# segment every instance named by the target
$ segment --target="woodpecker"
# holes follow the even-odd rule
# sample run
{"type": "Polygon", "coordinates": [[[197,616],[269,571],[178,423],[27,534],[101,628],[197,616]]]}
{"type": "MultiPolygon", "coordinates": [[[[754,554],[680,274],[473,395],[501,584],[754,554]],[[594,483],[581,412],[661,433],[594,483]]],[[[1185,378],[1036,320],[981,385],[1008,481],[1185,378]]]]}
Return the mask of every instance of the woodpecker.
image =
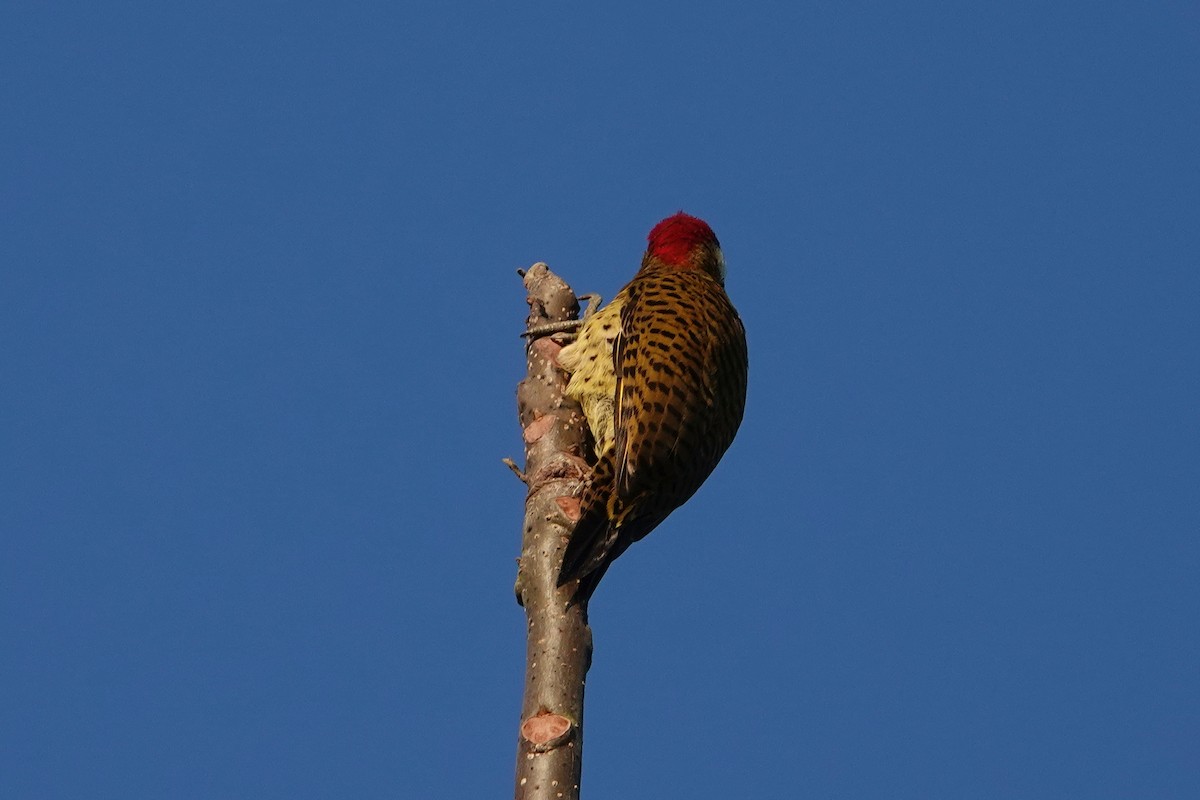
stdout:
{"type": "Polygon", "coordinates": [[[557,584],[580,580],[573,597],[586,602],[612,562],[632,544],[647,535],[700,487],[730,445],[742,420],[746,394],[748,360],[744,326],[724,290],[725,264],[717,237],[704,221],[680,212],[659,222],[648,234],[648,246],[637,274],[608,305],[584,320],[574,341],[559,352],[559,363],[570,375],[566,393],[581,404],[595,443],[596,460],[579,491],[580,515],[564,553],[557,584]]]}

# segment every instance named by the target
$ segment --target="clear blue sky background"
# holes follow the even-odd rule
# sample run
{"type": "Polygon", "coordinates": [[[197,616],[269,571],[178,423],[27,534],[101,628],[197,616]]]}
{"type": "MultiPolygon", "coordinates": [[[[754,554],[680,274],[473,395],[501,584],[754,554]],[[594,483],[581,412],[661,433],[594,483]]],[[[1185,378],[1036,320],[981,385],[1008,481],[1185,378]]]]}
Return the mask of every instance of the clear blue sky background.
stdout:
{"type": "Polygon", "coordinates": [[[510,794],[523,667],[524,619],[512,596],[524,489],[499,462],[521,452],[513,389],[522,372],[523,291],[514,269],[544,259],[578,287],[611,296],[634,272],[650,225],[681,208],[710,220],[726,248],[730,293],[749,328],[752,385],[741,437],[697,497],[616,565],[592,606],[597,652],[588,687],[585,793],[592,798],[1197,798],[1200,790],[1200,10],[1194,2],[837,3],[610,3],[586,9],[559,3],[8,3],[0,19],[0,492],[0,796],[7,798],[475,798],[510,794]]]}

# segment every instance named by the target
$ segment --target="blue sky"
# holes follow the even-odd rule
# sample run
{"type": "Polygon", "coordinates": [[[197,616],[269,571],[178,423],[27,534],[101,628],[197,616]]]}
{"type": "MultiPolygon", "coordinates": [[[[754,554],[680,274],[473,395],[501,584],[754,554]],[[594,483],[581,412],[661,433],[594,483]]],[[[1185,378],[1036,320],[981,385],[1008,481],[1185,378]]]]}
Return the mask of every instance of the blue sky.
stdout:
{"type": "Polygon", "coordinates": [[[523,292],[514,269],[545,259],[580,290],[612,295],[634,272],[650,226],[680,208],[709,220],[725,245],[729,291],[748,328],[752,378],[741,436],[700,494],[615,565],[591,606],[597,649],[587,693],[585,791],[588,797],[1189,798],[1200,795],[1200,424],[1200,48],[1200,13],[1194,3],[839,3],[550,4],[10,3],[0,17],[0,418],[0,761],[0,795],[9,798],[503,798],[511,789],[523,664],[523,617],[512,597],[524,489],[499,462],[521,453],[513,390],[522,373],[523,292]]]}

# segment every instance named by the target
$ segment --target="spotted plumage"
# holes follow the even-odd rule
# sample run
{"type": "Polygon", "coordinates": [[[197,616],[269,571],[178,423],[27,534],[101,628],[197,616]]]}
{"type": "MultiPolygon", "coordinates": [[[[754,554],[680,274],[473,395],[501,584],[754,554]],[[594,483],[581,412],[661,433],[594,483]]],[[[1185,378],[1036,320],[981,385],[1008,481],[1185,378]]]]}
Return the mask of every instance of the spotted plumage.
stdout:
{"type": "Polygon", "coordinates": [[[637,275],[608,305],[583,323],[575,342],[561,350],[559,363],[572,374],[566,392],[581,403],[596,445],[596,461],[580,492],[580,516],[567,547],[559,577],[560,585],[580,578],[576,597],[588,598],[610,564],[634,542],[645,536],[698,489],[731,443],[742,419],[746,392],[747,356],[744,328],[724,289],[724,264],[717,238],[705,222],[681,213],[661,221],[650,233],[649,245],[637,275]]]}

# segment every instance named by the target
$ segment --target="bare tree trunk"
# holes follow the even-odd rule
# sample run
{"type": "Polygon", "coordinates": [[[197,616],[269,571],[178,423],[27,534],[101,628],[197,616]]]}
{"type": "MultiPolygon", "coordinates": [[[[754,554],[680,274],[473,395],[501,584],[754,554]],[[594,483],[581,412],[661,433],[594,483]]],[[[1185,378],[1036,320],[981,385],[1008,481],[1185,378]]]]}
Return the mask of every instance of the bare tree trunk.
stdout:
{"type": "MultiPolygon", "coordinates": [[[[586,620],[586,602],[568,604],[570,585],[561,590],[554,584],[572,522],[570,502],[587,468],[585,461],[586,425],[578,405],[564,396],[565,377],[554,361],[560,345],[547,336],[532,339],[527,347],[528,373],[518,388],[518,410],[526,447],[526,466],[522,478],[528,485],[521,554],[515,591],[527,617],[527,664],[518,748],[515,797],[519,800],[574,800],[578,798],[582,762],[584,683],[591,659],[591,633],[586,620]]],[[[575,319],[579,302],[569,286],[539,262],[523,274],[530,307],[528,327],[575,319]]]]}

